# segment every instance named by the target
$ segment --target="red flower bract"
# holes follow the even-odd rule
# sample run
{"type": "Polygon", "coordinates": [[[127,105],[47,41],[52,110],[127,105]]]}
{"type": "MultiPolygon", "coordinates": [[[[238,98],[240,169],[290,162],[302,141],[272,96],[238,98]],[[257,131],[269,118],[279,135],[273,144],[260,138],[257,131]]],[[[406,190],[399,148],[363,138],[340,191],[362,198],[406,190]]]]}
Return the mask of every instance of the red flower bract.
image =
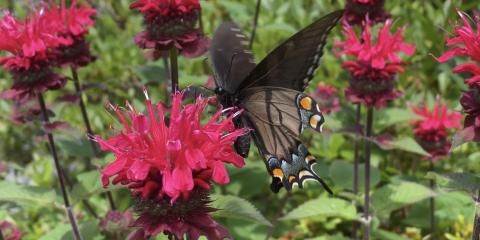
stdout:
{"type": "Polygon", "coordinates": [[[337,94],[337,89],[333,86],[322,83],[320,83],[317,87],[317,88],[314,94],[315,97],[322,113],[326,113],[327,114],[337,112],[340,110],[340,103],[339,98],[337,94]]]}
{"type": "Polygon", "coordinates": [[[465,83],[471,86],[475,85],[480,88],[480,66],[477,64],[480,64],[480,33],[478,30],[480,27],[480,22],[475,22],[476,31],[472,26],[467,19],[465,14],[461,12],[458,12],[463,22],[463,26],[458,24],[454,25],[454,37],[450,38],[447,34],[446,40],[448,45],[452,48],[446,52],[441,56],[435,59],[442,63],[447,61],[455,56],[467,56],[477,63],[464,63],[457,66],[453,69],[454,72],[459,73],[463,73],[463,72],[471,74],[473,76],[470,78],[465,80],[465,83]]]}
{"type": "Polygon", "coordinates": [[[171,113],[168,127],[165,122],[161,103],[156,105],[156,111],[148,97],[146,102],[148,115],[137,113],[133,107],[127,104],[129,110],[126,117],[119,109],[115,108],[117,114],[124,127],[124,131],[120,131],[117,135],[107,140],[96,137],[103,150],[113,151],[117,159],[102,170],[102,178],[105,187],[109,185],[109,178],[115,176],[113,183],[120,183],[127,186],[143,198],[152,198],[163,199],[166,194],[173,202],[182,195],[186,199],[195,186],[208,190],[210,181],[222,184],[230,182],[224,163],[230,163],[238,167],[244,166],[244,159],[234,152],[233,143],[238,136],[245,133],[244,129],[235,130],[231,119],[238,114],[231,114],[229,118],[219,121],[223,111],[217,112],[213,118],[206,124],[200,124],[200,116],[208,101],[199,97],[195,103],[181,107],[182,94],[176,93],[173,97],[171,113]],[[126,119],[130,118],[130,124],[126,119]]]}
{"type": "Polygon", "coordinates": [[[448,113],[448,105],[440,105],[440,98],[437,98],[433,109],[431,111],[425,104],[421,107],[412,107],[412,111],[416,114],[421,117],[421,119],[412,123],[414,127],[414,133],[421,146],[431,154],[432,162],[443,156],[447,155],[451,144],[447,138],[449,129],[457,128],[461,128],[461,121],[462,117],[461,114],[454,112],[448,113]]]}
{"type": "Polygon", "coordinates": [[[353,56],[356,60],[348,60],[344,62],[343,67],[350,72],[350,87],[346,89],[346,95],[349,100],[356,103],[360,102],[370,106],[382,107],[387,100],[391,100],[399,97],[401,93],[394,90],[395,78],[396,73],[403,72],[402,61],[398,54],[403,51],[406,55],[412,55],[415,50],[414,46],[405,43],[402,36],[403,28],[398,29],[394,34],[389,33],[393,22],[388,19],[379,31],[375,42],[371,32],[371,28],[368,23],[358,38],[353,28],[349,24],[344,25],[344,33],[347,39],[343,42],[335,42],[337,57],[344,55],[353,56]]]}
{"type": "Polygon", "coordinates": [[[139,0],[130,5],[130,8],[136,9],[144,14],[144,19],[146,30],[140,33],[135,37],[135,41],[140,48],[151,49],[158,51],[167,50],[172,47],[178,48],[185,57],[197,57],[203,54],[208,50],[209,40],[197,26],[199,19],[200,4],[198,0],[139,0]]]}

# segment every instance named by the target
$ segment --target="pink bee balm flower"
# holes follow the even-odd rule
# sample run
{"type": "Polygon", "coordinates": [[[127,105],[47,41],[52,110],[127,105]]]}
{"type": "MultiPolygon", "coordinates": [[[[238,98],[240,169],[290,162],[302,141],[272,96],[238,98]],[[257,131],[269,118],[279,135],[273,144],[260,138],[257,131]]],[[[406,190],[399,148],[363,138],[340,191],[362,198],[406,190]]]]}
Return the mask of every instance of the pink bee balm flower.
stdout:
{"type": "Polygon", "coordinates": [[[36,12],[32,12],[26,20],[22,21],[17,19],[9,13],[6,13],[0,21],[0,32],[2,36],[0,40],[0,51],[8,52],[11,54],[0,59],[0,64],[12,74],[14,82],[12,87],[3,93],[2,96],[16,101],[22,103],[33,97],[37,94],[52,89],[57,89],[61,87],[66,83],[66,79],[56,74],[51,70],[56,60],[56,56],[51,49],[69,43],[68,39],[63,38],[56,35],[58,29],[47,21],[42,16],[42,9],[36,12]]]}
{"type": "Polygon", "coordinates": [[[341,42],[335,42],[335,53],[338,58],[343,55],[352,56],[356,60],[348,60],[344,62],[343,67],[350,72],[350,77],[349,81],[350,85],[346,90],[346,95],[348,100],[355,103],[362,103],[371,106],[381,107],[385,105],[386,101],[395,99],[402,94],[394,89],[395,79],[395,75],[400,72],[403,72],[402,61],[398,55],[401,51],[407,55],[412,55],[415,50],[415,46],[405,43],[402,36],[403,28],[399,29],[393,34],[389,33],[393,22],[391,20],[387,20],[382,28],[379,29],[378,35],[375,40],[371,32],[371,27],[367,24],[358,38],[352,26],[348,25],[344,26],[345,41],[341,42]]]}
{"type": "Polygon", "coordinates": [[[452,70],[456,73],[468,73],[472,75],[472,77],[465,80],[465,83],[471,86],[475,85],[480,88],[480,33],[478,30],[480,26],[480,22],[476,21],[474,29],[467,19],[465,14],[459,11],[458,13],[463,21],[463,25],[456,24],[454,27],[454,37],[450,38],[447,34],[446,43],[451,48],[441,56],[435,59],[439,62],[442,63],[447,61],[455,56],[467,56],[476,63],[469,62],[458,65],[452,70]]]}
{"type": "Polygon", "coordinates": [[[434,161],[448,154],[451,143],[448,139],[448,129],[461,128],[461,123],[462,115],[453,111],[449,113],[447,105],[440,105],[440,98],[437,98],[433,109],[431,111],[425,104],[421,107],[412,107],[412,111],[422,118],[420,120],[412,122],[414,129],[414,133],[421,146],[431,154],[431,160],[434,161]]]}
{"type": "Polygon", "coordinates": [[[337,89],[333,86],[322,83],[318,84],[317,88],[314,94],[315,97],[322,113],[326,113],[327,114],[337,112],[340,110],[340,103],[339,98],[337,94],[337,89]]]}
{"type": "Polygon", "coordinates": [[[129,6],[132,9],[136,9],[144,14],[144,22],[146,27],[146,31],[140,33],[135,37],[135,41],[140,48],[149,49],[156,51],[167,50],[172,47],[179,49],[182,54],[187,57],[197,57],[204,54],[208,50],[209,44],[209,40],[198,27],[200,6],[199,0],[138,0],[129,6]]]}
{"type": "Polygon", "coordinates": [[[135,193],[146,199],[151,198],[163,199],[167,195],[173,203],[180,196],[187,198],[195,186],[209,191],[211,181],[221,184],[229,183],[229,177],[225,167],[226,162],[240,168],[244,165],[244,159],[235,152],[233,144],[237,137],[245,133],[244,129],[235,130],[232,121],[233,117],[239,114],[232,114],[227,119],[221,120],[222,111],[217,112],[212,119],[205,124],[200,123],[201,112],[206,108],[207,99],[198,98],[195,103],[181,106],[182,94],[176,93],[173,97],[172,107],[168,125],[165,121],[162,104],[152,105],[151,100],[147,98],[146,103],[148,111],[146,115],[136,112],[134,108],[127,103],[128,110],[126,116],[116,107],[115,111],[124,126],[124,130],[107,140],[95,137],[104,151],[111,151],[116,155],[116,160],[108,164],[102,171],[102,179],[105,187],[109,186],[109,178],[114,177],[113,184],[120,183],[129,187],[135,193]]]}

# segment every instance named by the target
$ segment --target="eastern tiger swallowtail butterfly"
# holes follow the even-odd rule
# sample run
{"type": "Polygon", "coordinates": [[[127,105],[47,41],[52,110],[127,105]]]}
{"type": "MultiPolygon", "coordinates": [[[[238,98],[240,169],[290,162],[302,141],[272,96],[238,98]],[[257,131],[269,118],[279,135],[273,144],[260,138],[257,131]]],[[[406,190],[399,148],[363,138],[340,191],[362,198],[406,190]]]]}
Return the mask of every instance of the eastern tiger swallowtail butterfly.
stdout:
{"type": "Polygon", "coordinates": [[[245,158],[248,153],[251,135],[265,161],[266,166],[272,178],[271,189],[277,193],[283,185],[289,191],[296,183],[301,189],[305,180],[309,179],[318,180],[328,192],[332,193],[330,189],[325,183],[312,169],[315,159],[308,151],[306,146],[300,142],[299,135],[307,128],[311,128],[317,131],[321,131],[324,119],[320,110],[314,99],[302,92],[312,78],[322,55],[327,36],[342,16],[344,10],[338,10],[327,15],[295,34],[275,49],[256,66],[252,53],[248,48],[248,40],[237,25],[231,22],[223,23],[217,30],[213,38],[210,51],[214,72],[217,98],[224,107],[237,107],[245,110],[235,121],[235,127],[247,127],[253,129],[250,135],[240,136],[235,144],[236,151],[245,158]]]}

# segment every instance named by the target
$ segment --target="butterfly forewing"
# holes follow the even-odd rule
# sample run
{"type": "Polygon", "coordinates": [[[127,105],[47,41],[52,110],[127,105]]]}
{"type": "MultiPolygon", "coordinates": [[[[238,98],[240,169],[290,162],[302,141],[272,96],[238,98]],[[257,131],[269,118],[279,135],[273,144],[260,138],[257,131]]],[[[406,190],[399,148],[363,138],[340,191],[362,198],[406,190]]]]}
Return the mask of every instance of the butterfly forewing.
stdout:
{"type": "Polygon", "coordinates": [[[256,65],[252,54],[248,47],[248,40],[237,25],[230,22],[225,22],[216,31],[211,44],[210,50],[215,76],[216,85],[229,93],[235,93],[240,84],[252,70],[256,65]]]}
{"type": "Polygon", "coordinates": [[[329,33],[343,15],[343,10],[339,10],[331,13],[308,26],[287,40],[274,50],[264,59],[257,66],[240,85],[239,89],[243,90],[251,87],[266,86],[288,88],[303,91],[313,77],[315,71],[318,66],[319,61],[323,53],[323,48],[329,33]]]}

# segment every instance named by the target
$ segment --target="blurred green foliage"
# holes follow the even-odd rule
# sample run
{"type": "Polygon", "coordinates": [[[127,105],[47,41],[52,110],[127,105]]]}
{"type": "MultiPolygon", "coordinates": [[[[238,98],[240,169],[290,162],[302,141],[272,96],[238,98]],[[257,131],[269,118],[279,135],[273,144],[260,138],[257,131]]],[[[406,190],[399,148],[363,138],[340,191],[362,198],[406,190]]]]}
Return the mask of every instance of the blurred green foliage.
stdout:
{"type": "MultiPolygon", "coordinates": [[[[416,45],[416,54],[407,60],[406,71],[399,76],[397,87],[406,94],[375,114],[374,134],[389,134],[399,139],[396,145],[387,149],[375,147],[372,154],[372,180],[373,236],[377,239],[420,239],[430,234],[428,197],[435,197],[437,204],[436,216],[438,225],[433,239],[467,239],[470,232],[474,209],[470,196],[464,192],[447,192],[443,188],[429,189],[427,175],[429,164],[422,155],[423,151],[413,140],[410,122],[414,117],[407,108],[407,103],[416,104],[426,101],[431,105],[438,94],[452,109],[460,110],[459,97],[465,88],[462,77],[451,72],[455,61],[439,65],[430,54],[438,56],[445,51],[444,36],[452,30],[448,23],[457,20],[456,9],[469,12],[480,7],[478,1],[431,0],[421,1],[386,0],[386,9],[395,20],[395,27],[406,25],[405,40],[416,45]]],[[[231,182],[228,186],[215,188],[218,205],[228,209],[215,215],[219,221],[226,226],[237,239],[262,239],[267,235],[282,239],[348,239],[352,224],[360,220],[361,210],[352,203],[361,206],[364,197],[351,195],[353,147],[353,137],[337,131],[324,134],[305,133],[303,137],[307,141],[311,151],[320,160],[314,169],[334,188],[335,196],[328,196],[317,184],[308,184],[304,190],[295,189],[291,195],[284,192],[273,194],[269,189],[270,179],[254,147],[243,169],[230,169],[231,182]]],[[[162,61],[149,62],[144,59],[143,52],[133,43],[133,36],[142,30],[142,16],[129,10],[130,0],[94,0],[98,11],[96,27],[92,28],[88,37],[97,60],[79,71],[80,77],[86,87],[85,98],[94,131],[103,136],[112,135],[109,126],[115,121],[104,107],[107,101],[121,105],[127,99],[141,111],[144,99],[142,88],[147,85],[152,99],[163,100],[167,86],[166,72],[162,61]]],[[[7,173],[1,173],[0,192],[0,218],[15,222],[27,233],[24,239],[59,239],[68,233],[58,189],[52,189],[56,184],[49,153],[41,138],[38,124],[15,125],[9,119],[14,105],[9,101],[0,100],[0,163],[8,162],[10,167],[7,173]]],[[[56,134],[62,162],[71,179],[79,179],[73,190],[76,204],[82,198],[88,198],[99,214],[104,216],[108,207],[105,199],[99,193],[103,191],[98,181],[91,181],[99,175],[87,169],[85,163],[93,157],[94,164],[104,165],[112,156],[94,158],[89,148],[78,107],[73,104],[53,103],[56,98],[74,90],[72,82],[68,84],[65,90],[48,93],[46,97],[55,115],[54,119],[68,122],[72,127],[56,134]]],[[[300,1],[263,0],[253,52],[258,60],[289,36],[316,19],[333,10],[343,8],[345,1],[304,0],[300,1]]],[[[224,20],[234,20],[250,34],[256,0],[201,0],[204,31],[211,37],[216,27],[224,20]]],[[[348,75],[341,67],[341,61],[331,53],[332,40],[341,38],[341,27],[336,27],[333,32],[318,71],[308,91],[312,92],[320,81],[336,86],[342,96],[348,75]]],[[[478,144],[465,144],[455,150],[452,155],[437,162],[434,172],[480,172],[480,156],[478,144]]],[[[204,67],[209,56],[193,59],[179,58],[181,88],[191,85],[205,85],[211,70],[204,67]]],[[[327,116],[326,126],[334,130],[350,126],[354,118],[354,107],[342,99],[342,112],[327,116]]],[[[74,209],[88,239],[101,239],[96,220],[85,211],[85,206],[80,203],[74,209]]],[[[115,190],[114,195],[120,209],[130,206],[129,194],[127,190],[115,190]]],[[[31,8],[31,1],[15,1],[14,12],[23,17],[31,8]]],[[[11,84],[10,75],[0,70],[0,90],[6,90],[11,84]]],[[[1,1],[0,8],[7,8],[6,1],[1,1]]]]}

